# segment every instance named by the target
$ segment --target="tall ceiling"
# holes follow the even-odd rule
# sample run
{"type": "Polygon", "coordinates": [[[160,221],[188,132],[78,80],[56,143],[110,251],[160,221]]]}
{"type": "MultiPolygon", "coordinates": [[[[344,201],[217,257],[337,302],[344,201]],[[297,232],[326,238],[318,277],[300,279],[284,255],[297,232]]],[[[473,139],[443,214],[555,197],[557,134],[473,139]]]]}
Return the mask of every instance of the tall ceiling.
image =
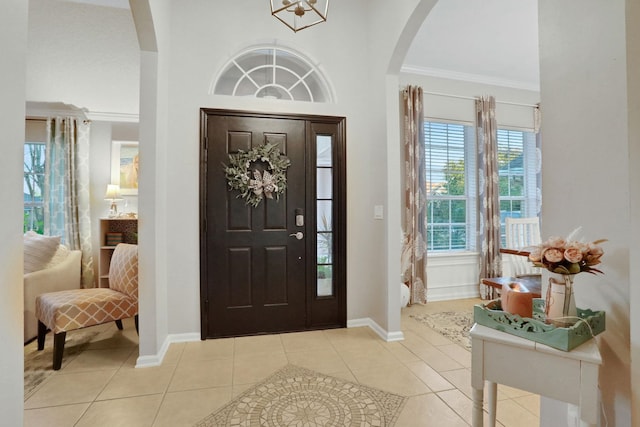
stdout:
{"type": "MultiPolygon", "coordinates": [[[[446,78],[476,82],[539,91],[538,19],[537,0],[440,0],[436,4],[421,27],[410,48],[404,62],[402,71],[446,78]]],[[[103,6],[129,8],[129,0],[65,0],[103,6]]]]}
{"type": "Polygon", "coordinates": [[[404,62],[403,71],[442,77],[538,91],[539,87],[538,18],[537,0],[440,0],[433,8],[413,41],[404,62]]]}

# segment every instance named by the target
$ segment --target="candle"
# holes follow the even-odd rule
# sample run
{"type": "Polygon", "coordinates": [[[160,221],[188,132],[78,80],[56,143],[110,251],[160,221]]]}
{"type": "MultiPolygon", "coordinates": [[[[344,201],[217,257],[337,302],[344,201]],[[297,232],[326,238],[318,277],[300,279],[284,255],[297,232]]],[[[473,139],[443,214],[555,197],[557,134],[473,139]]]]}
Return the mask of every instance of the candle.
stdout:
{"type": "Polygon", "coordinates": [[[516,282],[511,282],[511,283],[503,285],[501,293],[501,303],[503,311],[523,317],[532,318],[532,305],[533,295],[523,284],[516,282]]]}

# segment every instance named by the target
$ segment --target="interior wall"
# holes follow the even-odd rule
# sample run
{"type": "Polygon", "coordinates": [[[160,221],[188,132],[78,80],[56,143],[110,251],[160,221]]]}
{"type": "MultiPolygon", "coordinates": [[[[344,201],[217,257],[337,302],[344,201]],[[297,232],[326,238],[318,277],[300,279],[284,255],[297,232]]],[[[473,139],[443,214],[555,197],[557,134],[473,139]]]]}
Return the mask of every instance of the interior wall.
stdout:
{"type": "MultiPolygon", "coordinates": [[[[145,272],[154,271],[149,316],[154,325],[165,324],[174,335],[199,331],[199,287],[197,229],[198,109],[204,107],[340,115],[347,116],[349,173],[348,232],[348,315],[349,319],[370,318],[383,328],[389,329],[388,317],[397,319],[390,329],[399,328],[398,304],[387,305],[387,277],[397,277],[386,266],[398,264],[398,249],[386,238],[389,228],[400,228],[392,216],[381,221],[373,219],[373,206],[386,203],[386,131],[384,117],[388,108],[397,109],[397,105],[386,105],[384,85],[378,86],[369,77],[374,73],[378,82],[383,81],[395,44],[364,19],[354,23],[352,18],[366,8],[356,1],[332,7],[333,19],[312,31],[294,34],[275,19],[264,19],[263,9],[243,10],[243,20],[249,14],[254,24],[250,32],[236,28],[228,18],[239,11],[233,6],[214,7],[208,2],[194,2],[186,6],[177,4],[171,12],[171,23],[166,19],[166,37],[170,42],[163,55],[149,60],[158,65],[158,73],[151,83],[163,88],[142,111],[156,113],[164,107],[167,111],[165,124],[156,126],[146,148],[141,147],[141,182],[146,170],[150,196],[147,212],[156,217],[142,218],[139,224],[141,240],[147,227],[153,254],[145,272]],[[316,62],[332,83],[336,94],[337,104],[286,103],[212,96],[207,92],[212,79],[228,59],[240,49],[260,41],[281,43],[298,50],[316,62]],[[374,67],[363,62],[345,69],[344,64],[353,62],[353,53],[375,54],[374,67]],[[171,308],[163,301],[162,290],[166,280],[166,300],[172,300],[171,308]],[[144,155],[149,155],[146,169],[144,155]]],[[[118,86],[107,94],[85,89],[101,101],[86,100],[73,91],[75,82],[82,82],[88,72],[82,59],[65,57],[65,61],[50,62],[50,74],[66,77],[58,80],[56,88],[40,85],[46,71],[32,65],[28,74],[30,100],[69,102],[94,114],[95,131],[93,137],[107,141],[109,130],[95,115],[118,109],[134,112],[131,99],[122,95],[118,86]],[[116,101],[125,99],[128,107],[119,107],[116,101]]],[[[31,1],[30,64],[43,64],[48,56],[42,46],[52,46],[44,38],[43,28],[52,16],[55,22],[62,12],[83,22],[96,18],[96,10],[64,2],[54,7],[46,1],[31,1]]],[[[396,7],[380,2],[377,20],[387,20],[385,27],[398,36],[417,1],[409,0],[396,7]]],[[[107,208],[101,199],[107,176],[97,160],[91,165],[97,183],[92,184],[93,202],[99,212],[107,208]]],[[[104,15],[101,7],[96,9],[103,22],[96,26],[98,32],[105,28],[119,28],[131,19],[126,10],[104,15]]],[[[54,30],[57,45],[62,45],[83,31],[68,23],[67,32],[54,30]]],[[[158,342],[150,347],[156,350],[166,335],[149,326],[158,342]]],[[[105,57],[114,58],[109,49],[97,43],[94,50],[106,49],[105,57]]],[[[94,35],[90,30],[83,36],[90,41],[94,35]]],[[[154,19],[161,17],[160,6],[154,13],[154,19]]],[[[147,2],[131,2],[134,8],[147,2]]],[[[111,126],[111,138],[115,139],[115,127],[111,126]]],[[[108,145],[98,148],[103,156],[108,145]]],[[[101,34],[96,34],[98,42],[105,39],[101,34]]],[[[128,96],[137,91],[126,89],[128,96]]]]}
{"type": "Polygon", "coordinates": [[[539,91],[534,91],[474,82],[442,78],[403,72],[400,76],[400,80],[403,85],[414,84],[423,87],[425,101],[425,115],[429,117],[475,123],[475,102],[473,98],[489,95],[496,97],[496,119],[500,126],[533,129],[534,123],[533,106],[540,102],[540,96],[539,91]]]}
{"type": "MultiPolygon", "coordinates": [[[[638,220],[630,217],[630,201],[638,198],[638,186],[630,184],[630,147],[638,141],[632,139],[628,99],[638,93],[631,93],[628,80],[638,76],[627,76],[627,43],[625,31],[625,1],[571,0],[563,2],[540,0],[539,7],[540,65],[541,69],[541,99],[544,111],[542,134],[545,146],[543,153],[543,236],[566,235],[580,225],[584,239],[606,238],[602,268],[605,274],[597,276],[581,274],[576,278],[575,294],[577,306],[606,311],[607,320],[606,331],[597,338],[603,359],[599,379],[608,425],[624,426],[631,425],[630,342],[630,267],[639,261],[630,257],[632,247],[637,249],[637,244],[630,241],[632,226],[638,220]]],[[[566,420],[553,405],[542,404],[541,425],[561,425],[559,420],[566,420]]],[[[638,58],[628,58],[636,63],[638,58]]]]}
{"type": "MultiPolygon", "coordinates": [[[[192,331],[197,322],[194,307],[197,296],[197,275],[191,260],[197,252],[192,224],[194,216],[174,207],[184,183],[195,187],[193,145],[197,138],[196,111],[202,106],[280,111],[286,109],[276,102],[218,99],[205,93],[202,86],[228,57],[245,44],[258,38],[267,41],[279,40],[315,57],[339,89],[337,106],[290,105],[285,107],[312,114],[347,114],[349,157],[350,161],[349,184],[349,276],[349,317],[372,316],[377,322],[394,330],[392,300],[387,307],[385,273],[388,282],[395,282],[399,232],[399,209],[394,198],[399,188],[399,132],[397,120],[398,100],[391,99],[399,90],[398,80],[384,78],[389,68],[399,70],[402,50],[394,50],[396,43],[402,44],[409,15],[417,8],[433,6],[434,0],[391,2],[376,0],[333,5],[331,21],[294,36],[278,22],[264,20],[263,11],[242,10],[242,22],[260,22],[255,32],[231,28],[232,9],[215,10],[205,1],[192,1],[175,32],[186,31],[174,44],[187,50],[193,48],[184,42],[201,36],[214,48],[207,50],[205,43],[196,43],[197,58],[190,59],[191,71],[179,63],[180,53],[173,62],[170,101],[179,101],[171,116],[184,123],[171,128],[170,136],[161,149],[172,155],[186,149],[175,161],[158,163],[171,176],[185,172],[185,176],[145,208],[166,208],[168,218],[148,233],[163,235],[163,247],[172,257],[186,247],[190,256],[186,269],[170,268],[171,296],[178,296],[185,287],[187,296],[179,298],[175,307],[162,298],[154,299],[152,318],[164,323],[162,312],[169,312],[173,332],[192,331]],[[372,205],[386,202],[385,221],[372,221],[372,205]],[[354,55],[369,56],[370,67],[344,67],[353,63],[354,55]],[[365,28],[350,21],[364,11],[369,21],[365,28]],[[165,243],[183,232],[174,250],[165,243]],[[390,127],[385,125],[384,115],[397,114],[390,127]],[[334,61],[329,58],[340,45],[342,53],[334,61]],[[348,36],[340,38],[340,28],[349,28],[348,36]],[[363,189],[370,183],[381,193],[363,189]],[[210,13],[199,18],[197,10],[210,13]],[[369,180],[377,171],[382,176],[369,180]]],[[[628,81],[618,58],[624,58],[620,32],[624,32],[623,2],[573,1],[562,3],[541,0],[541,67],[546,146],[552,146],[543,162],[554,170],[575,174],[546,174],[544,218],[554,217],[543,229],[543,233],[565,233],[582,224],[591,238],[606,237],[611,240],[605,248],[606,276],[579,278],[578,303],[607,310],[608,327],[601,340],[607,366],[603,372],[609,425],[629,425],[629,306],[629,253],[637,255],[637,247],[630,245],[626,232],[633,221],[629,217],[626,194],[636,201],[628,159],[618,157],[619,149],[633,152],[628,142],[629,116],[621,103],[628,98],[620,86],[628,81]],[[573,183],[571,192],[551,188],[560,180],[573,183]],[[582,214],[575,220],[566,216],[565,205],[582,214]],[[604,197],[612,203],[594,203],[604,197]],[[606,179],[597,171],[606,171],[606,179]]],[[[14,1],[2,16],[0,43],[12,65],[0,105],[12,114],[21,113],[20,81],[28,74],[30,99],[66,101],[66,96],[50,95],[55,85],[42,86],[38,75],[20,72],[26,36],[20,28],[26,21],[24,1],[14,1]]],[[[2,354],[3,376],[7,375],[12,390],[2,387],[3,408],[16,408],[16,417],[22,417],[20,379],[11,374],[22,356],[9,351],[2,354]]],[[[17,253],[1,252],[3,282],[18,282],[20,260],[17,253]]],[[[2,298],[3,325],[19,322],[10,301],[19,302],[15,287],[3,288],[7,298],[2,298]]],[[[20,187],[21,174],[13,160],[2,167],[7,189],[20,187]]],[[[59,2],[30,0],[30,7],[46,7],[51,14],[58,10],[59,2]]],[[[0,229],[7,242],[20,239],[14,227],[0,229]]],[[[44,61],[27,73],[44,72],[51,65],[44,61]]],[[[158,258],[157,263],[185,261],[186,255],[175,258],[158,258]]],[[[188,209],[193,209],[195,189],[187,191],[188,209]]],[[[10,192],[3,197],[9,207],[17,195],[10,192]]],[[[96,94],[97,88],[88,86],[79,95],[96,94]]],[[[112,111],[117,107],[97,105],[95,111],[112,111]]],[[[138,112],[128,100],[123,108],[138,112]]],[[[102,98],[110,97],[118,87],[112,87],[102,98]]],[[[10,129],[17,121],[11,119],[3,129],[10,129]]],[[[41,15],[42,28],[46,28],[47,16],[41,15]]],[[[20,140],[23,130],[15,130],[14,137],[20,140]]],[[[151,264],[162,273],[162,265],[151,264]]],[[[85,57],[92,51],[81,51],[85,57]]],[[[135,89],[126,93],[138,95],[135,89]]]]}
{"type": "Polygon", "coordinates": [[[167,257],[168,245],[166,236],[168,203],[166,196],[167,183],[171,178],[167,173],[167,148],[170,144],[168,135],[169,117],[169,74],[171,55],[170,41],[171,29],[171,0],[159,0],[151,3],[147,0],[131,1],[141,54],[140,131],[140,149],[141,153],[139,191],[140,212],[139,229],[139,278],[140,328],[140,355],[137,366],[154,365],[161,363],[168,346],[169,313],[172,309],[168,301],[168,290],[167,267],[170,262],[167,257]]]}
{"type": "MultiPolygon", "coordinates": [[[[108,184],[112,183],[111,174],[112,140],[138,140],[138,123],[123,123],[91,120],[90,141],[90,202],[93,262],[95,283],[98,284],[98,272],[100,248],[105,243],[100,240],[102,237],[99,232],[101,218],[107,218],[110,210],[110,201],[104,198],[108,184]]],[[[127,195],[117,202],[118,212],[138,212],[138,195],[127,195]]]]}
{"type": "Polygon", "coordinates": [[[381,120],[370,116],[370,123],[377,138],[375,150],[382,154],[375,159],[379,162],[378,168],[386,173],[381,188],[385,192],[378,196],[385,209],[385,228],[382,235],[384,270],[385,274],[380,297],[370,309],[379,318],[384,319],[383,326],[394,339],[402,339],[400,320],[400,290],[398,284],[400,276],[401,233],[400,214],[402,207],[401,196],[402,192],[401,185],[400,135],[401,100],[398,76],[400,65],[418,29],[437,0],[408,0],[400,2],[388,2],[376,0],[370,3],[367,26],[369,41],[367,48],[369,54],[370,96],[371,105],[380,108],[381,120]]]}
{"type": "Polygon", "coordinates": [[[172,34],[169,103],[169,139],[172,143],[166,146],[168,162],[166,172],[172,179],[167,182],[166,194],[168,200],[182,200],[180,208],[167,210],[166,239],[173,243],[168,249],[171,262],[168,266],[169,299],[172,303],[169,323],[170,333],[199,331],[199,258],[198,184],[199,172],[199,109],[203,107],[276,112],[347,116],[347,201],[348,319],[371,317],[384,328],[386,324],[384,304],[386,290],[384,236],[386,222],[373,220],[373,205],[385,203],[384,196],[385,179],[383,153],[384,139],[371,124],[382,121],[382,112],[371,107],[372,88],[368,81],[369,69],[367,65],[367,30],[364,20],[355,19],[363,8],[363,1],[332,3],[332,18],[323,24],[296,34],[267,14],[263,8],[246,8],[241,20],[253,23],[250,32],[229,16],[236,16],[236,4],[213,4],[209,2],[174,3],[171,15],[172,34]],[[240,50],[259,41],[278,44],[297,50],[319,65],[335,90],[337,103],[325,104],[217,96],[208,93],[211,82],[225,63],[240,50]],[[353,62],[353,52],[357,52],[361,61],[353,62]]]}
{"type": "MultiPolygon", "coordinates": [[[[85,116],[91,120],[90,149],[90,196],[95,277],[97,284],[100,240],[99,231],[99,219],[108,216],[109,202],[104,200],[107,184],[111,183],[110,173],[112,140],[138,140],[139,51],[131,12],[127,9],[119,9],[67,2],[34,0],[29,2],[27,69],[26,77],[28,106],[27,114],[38,117],[65,115],[85,116]]],[[[119,211],[138,212],[137,196],[125,196],[118,204],[119,211]]]]}
{"type": "Polygon", "coordinates": [[[114,113],[138,115],[139,106],[139,51],[131,12],[127,9],[111,8],[71,2],[44,0],[29,0],[29,24],[27,86],[27,100],[32,101],[42,101],[72,103],[79,107],[95,113],[114,113]]]}
{"type": "MultiPolygon", "coordinates": [[[[626,1],[627,62],[628,108],[629,138],[629,165],[640,165],[640,78],[640,27],[635,23],[640,22],[640,3],[636,1],[626,1]]],[[[640,425],[640,314],[636,308],[640,306],[640,287],[630,285],[630,329],[631,357],[631,387],[632,397],[631,406],[633,427],[640,425]]],[[[640,181],[640,167],[630,167],[629,186],[631,190],[630,195],[630,218],[631,222],[630,239],[630,260],[640,260],[640,192],[634,191],[640,181]]],[[[630,262],[630,284],[640,283],[640,262],[630,262]]]]}
{"type": "Polygon", "coordinates": [[[110,204],[109,201],[104,200],[107,186],[110,182],[110,170],[108,167],[110,157],[112,128],[111,124],[106,122],[92,122],[90,133],[90,150],[89,154],[90,190],[91,226],[92,240],[92,249],[95,287],[99,284],[99,260],[100,248],[105,242],[100,241],[101,237],[99,232],[100,226],[99,218],[104,218],[108,216],[110,204]]]}
{"type": "Polygon", "coordinates": [[[27,22],[28,16],[27,3],[21,0],[10,0],[5,6],[0,18],[0,49],[5,64],[12,64],[4,67],[0,81],[0,125],[3,131],[0,140],[2,151],[0,158],[0,174],[3,184],[0,188],[0,197],[3,202],[2,222],[0,220],[0,240],[4,243],[0,248],[0,328],[0,341],[4,345],[0,355],[0,408],[2,408],[2,423],[6,425],[19,426],[23,425],[24,388],[23,379],[24,364],[23,353],[23,272],[22,229],[17,225],[23,222],[23,199],[22,182],[23,146],[15,141],[25,141],[25,91],[27,32],[27,22]]]}

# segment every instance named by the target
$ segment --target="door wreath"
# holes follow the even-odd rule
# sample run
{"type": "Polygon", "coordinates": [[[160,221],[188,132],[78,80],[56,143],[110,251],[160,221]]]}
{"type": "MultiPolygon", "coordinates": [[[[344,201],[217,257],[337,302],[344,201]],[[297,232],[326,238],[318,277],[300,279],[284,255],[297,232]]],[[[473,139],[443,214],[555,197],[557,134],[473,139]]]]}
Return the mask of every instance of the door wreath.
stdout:
{"type": "Polygon", "coordinates": [[[229,187],[229,191],[235,190],[239,191],[238,198],[244,198],[247,204],[257,207],[264,198],[273,199],[275,194],[276,199],[286,191],[286,171],[290,164],[290,159],[281,153],[277,144],[267,143],[246,152],[242,150],[235,154],[229,154],[229,165],[225,165],[225,173],[229,187]],[[261,162],[266,167],[261,171],[254,167],[256,162],[261,162]]]}

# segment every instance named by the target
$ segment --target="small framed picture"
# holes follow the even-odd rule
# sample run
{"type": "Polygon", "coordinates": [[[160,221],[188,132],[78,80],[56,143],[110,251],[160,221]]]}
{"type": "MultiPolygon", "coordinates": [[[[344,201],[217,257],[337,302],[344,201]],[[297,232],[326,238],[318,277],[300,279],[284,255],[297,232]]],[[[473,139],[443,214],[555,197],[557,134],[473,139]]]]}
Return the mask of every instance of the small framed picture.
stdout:
{"type": "Polygon", "coordinates": [[[139,150],[138,141],[112,141],[111,170],[111,184],[119,184],[121,195],[138,195],[139,150]]]}

